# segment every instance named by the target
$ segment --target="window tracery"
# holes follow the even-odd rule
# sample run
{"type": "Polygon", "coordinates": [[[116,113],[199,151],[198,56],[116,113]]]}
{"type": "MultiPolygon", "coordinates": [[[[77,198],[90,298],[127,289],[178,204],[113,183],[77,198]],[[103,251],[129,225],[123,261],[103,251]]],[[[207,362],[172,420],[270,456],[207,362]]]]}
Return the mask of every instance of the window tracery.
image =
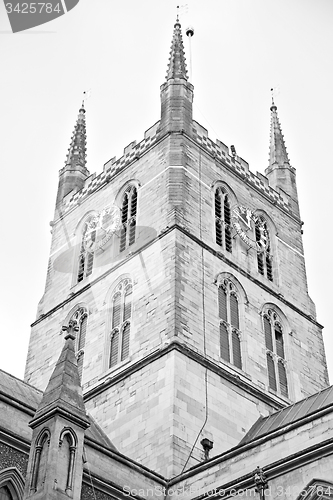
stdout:
{"type": "Polygon", "coordinates": [[[258,248],[257,251],[257,263],[258,271],[261,275],[265,276],[268,280],[273,282],[273,269],[271,249],[270,235],[266,220],[261,216],[259,218],[260,224],[255,224],[255,236],[258,248]],[[261,232],[263,228],[267,239],[265,248],[260,248],[260,244],[262,237],[261,232]]]}
{"type": "Polygon", "coordinates": [[[121,221],[120,244],[120,252],[124,251],[128,247],[135,243],[136,231],[137,205],[137,187],[132,185],[127,188],[124,194],[122,199],[121,210],[121,221]]]}
{"type": "Polygon", "coordinates": [[[281,394],[286,397],[288,397],[288,386],[287,377],[285,356],[282,323],[277,313],[273,309],[268,309],[263,316],[263,322],[266,350],[266,356],[268,376],[268,382],[269,388],[281,394]]]}
{"type": "Polygon", "coordinates": [[[222,187],[218,187],[215,191],[215,231],[216,243],[232,254],[231,220],[231,209],[229,197],[228,193],[222,187]]]}
{"type": "Polygon", "coordinates": [[[222,359],[236,366],[237,368],[242,369],[241,342],[240,322],[239,313],[239,298],[235,287],[231,280],[226,278],[219,283],[218,288],[218,311],[220,322],[219,326],[220,330],[220,354],[222,359]]]}
{"type": "Polygon", "coordinates": [[[129,357],[130,343],[131,316],[132,310],[132,285],[129,279],[125,279],[119,283],[112,298],[111,328],[110,341],[109,368],[111,368],[120,362],[123,361],[129,357]]]}

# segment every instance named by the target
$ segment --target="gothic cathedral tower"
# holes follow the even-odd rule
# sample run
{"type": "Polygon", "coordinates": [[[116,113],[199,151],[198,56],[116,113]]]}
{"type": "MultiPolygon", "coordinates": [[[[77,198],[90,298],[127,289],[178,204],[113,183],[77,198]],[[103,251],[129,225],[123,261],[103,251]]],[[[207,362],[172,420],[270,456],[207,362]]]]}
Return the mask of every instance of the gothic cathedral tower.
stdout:
{"type": "Polygon", "coordinates": [[[220,141],[213,142],[192,116],[193,86],[188,80],[180,22],[176,19],[166,80],[161,87],[161,118],[146,132],[143,141],[126,146],[123,157],[106,162],[102,174],[91,176],[86,166],[85,108],[80,109],[65,167],[60,172],[55,215],[52,224],[52,242],[45,289],[32,330],[24,380],[44,390],[63,345],[62,328],[72,320],[77,320],[76,351],[86,407],[121,452],[167,477],[174,476],[203,459],[203,447],[211,448],[210,457],[237,445],[257,419],[326,387],[328,382],[321,327],[316,320],[315,307],[308,294],[295,175],[288,158],[275,104],[271,108],[270,161],[264,175],[251,173],[247,163],[220,141]]]}

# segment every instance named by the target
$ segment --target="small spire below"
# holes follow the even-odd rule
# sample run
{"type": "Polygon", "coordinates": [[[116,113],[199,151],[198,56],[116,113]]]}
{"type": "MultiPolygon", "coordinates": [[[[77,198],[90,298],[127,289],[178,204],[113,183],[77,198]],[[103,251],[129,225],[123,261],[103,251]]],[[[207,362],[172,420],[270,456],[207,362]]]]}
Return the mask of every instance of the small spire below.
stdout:
{"type": "Polygon", "coordinates": [[[63,410],[81,420],[88,426],[88,420],[83,399],[80,379],[75,352],[75,348],[74,341],[77,329],[76,322],[70,322],[68,327],[63,328],[67,333],[62,351],[51,376],[41,402],[31,423],[39,419],[43,416],[57,410],[63,410]]]}
{"type": "Polygon", "coordinates": [[[86,167],[86,128],[85,115],[84,98],[82,103],[72,137],[65,164],[75,170],[77,166],[86,167]]]}
{"type": "Polygon", "coordinates": [[[170,54],[169,63],[167,71],[166,80],[175,79],[181,79],[188,80],[187,72],[185,55],[183,42],[182,38],[181,27],[179,20],[179,6],[177,6],[177,13],[176,22],[174,26],[174,30],[170,54]]]}
{"type": "MultiPolygon", "coordinates": [[[[271,112],[271,121],[270,142],[269,163],[269,167],[272,167],[273,165],[282,166],[286,164],[290,166],[289,160],[280,124],[277,113],[277,106],[275,105],[273,93],[272,94],[272,104],[270,108],[271,112]]],[[[273,92],[273,89],[270,90],[273,92]]]]}

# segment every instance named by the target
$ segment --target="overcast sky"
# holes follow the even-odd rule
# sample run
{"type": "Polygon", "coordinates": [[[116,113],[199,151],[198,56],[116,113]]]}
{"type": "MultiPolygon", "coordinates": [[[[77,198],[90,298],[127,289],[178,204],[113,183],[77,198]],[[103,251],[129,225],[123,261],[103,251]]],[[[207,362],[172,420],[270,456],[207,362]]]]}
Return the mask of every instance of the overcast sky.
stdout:
{"type": "MultiPolygon", "coordinates": [[[[37,305],[43,293],[51,238],[49,222],[53,217],[59,169],[63,167],[84,89],[91,89],[91,98],[86,102],[88,169],[100,174],[104,163],[114,156],[120,157],[125,146],[134,140],[142,140],[144,132],[160,118],[159,88],[165,77],[177,4],[175,0],[80,0],[79,4],[67,14],[49,23],[22,33],[12,34],[3,3],[0,3],[0,50],[1,72],[0,89],[1,189],[1,329],[0,368],[22,378],[31,325],[35,318],[37,305]]],[[[195,33],[192,43],[192,82],[194,86],[194,118],[207,128],[212,139],[218,138],[228,145],[234,144],[239,155],[249,162],[252,171],[264,172],[268,161],[270,110],[270,87],[277,87],[276,102],[291,163],[296,168],[301,214],[304,225],[304,242],[310,295],[317,305],[317,319],[323,326],[329,369],[333,381],[333,346],[331,312],[332,265],[330,259],[332,236],[332,157],[333,77],[332,62],[333,40],[333,1],[327,0],[187,0],[188,9],[182,9],[181,20],[183,28],[193,24],[195,33]]]]}

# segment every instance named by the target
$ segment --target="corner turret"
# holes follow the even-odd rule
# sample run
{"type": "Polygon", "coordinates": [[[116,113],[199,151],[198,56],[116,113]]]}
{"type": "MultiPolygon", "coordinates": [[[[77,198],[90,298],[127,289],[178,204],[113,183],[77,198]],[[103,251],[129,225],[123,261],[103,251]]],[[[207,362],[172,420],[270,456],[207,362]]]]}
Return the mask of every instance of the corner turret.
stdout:
{"type": "Polygon", "coordinates": [[[294,168],[290,164],[280,124],[277,113],[277,108],[272,97],[271,116],[270,147],[269,154],[269,167],[265,170],[265,174],[269,181],[270,185],[276,190],[281,189],[290,196],[291,202],[291,207],[294,215],[298,217],[300,216],[299,210],[297,189],[296,182],[296,173],[294,168]]]}
{"type": "Polygon", "coordinates": [[[90,174],[88,169],[86,167],[86,127],[84,101],[82,103],[72,137],[66,160],[65,165],[59,172],[59,180],[56,204],[56,209],[60,206],[64,197],[72,190],[77,191],[81,190],[84,185],[85,181],[90,174]]]}
{"type": "Polygon", "coordinates": [[[190,135],[192,130],[192,113],[193,91],[193,86],[188,80],[184,47],[182,38],[181,27],[178,16],[177,17],[173,34],[169,62],[167,70],[166,81],[161,87],[161,119],[159,129],[161,133],[170,132],[176,132],[185,131],[190,135]]]}

